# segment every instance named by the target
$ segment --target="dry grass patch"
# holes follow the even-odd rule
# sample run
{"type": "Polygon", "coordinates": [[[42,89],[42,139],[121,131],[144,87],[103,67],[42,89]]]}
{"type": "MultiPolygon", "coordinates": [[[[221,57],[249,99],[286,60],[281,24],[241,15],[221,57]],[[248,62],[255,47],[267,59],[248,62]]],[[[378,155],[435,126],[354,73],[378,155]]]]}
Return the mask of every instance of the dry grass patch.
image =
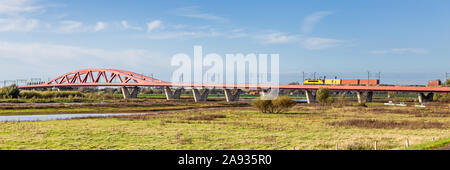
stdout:
{"type": "Polygon", "coordinates": [[[183,144],[192,144],[193,142],[192,143],[192,138],[187,137],[183,137],[183,134],[181,132],[177,132],[175,136],[175,139],[176,143],[183,144]]]}
{"type": "Polygon", "coordinates": [[[397,107],[375,106],[367,107],[367,108],[352,106],[354,107],[345,106],[347,107],[339,108],[335,108],[331,109],[337,112],[351,112],[364,114],[368,113],[373,114],[399,114],[412,115],[416,117],[450,117],[450,109],[434,108],[413,108],[409,107],[401,108],[397,107]]]}
{"type": "Polygon", "coordinates": [[[204,114],[195,116],[189,117],[187,117],[186,120],[213,120],[217,118],[226,118],[226,115],[224,114],[204,114]]]}
{"type": "Polygon", "coordinates": [[[389,121],[370,119],[352,119],[348,120],[340,121],[329,123],[329,124],[333,126],[352,127],[375,129],[392,129],[396,128],[403,129],[428,129],[435,128],[439,129],[446,128],[449,126],[444,123],[438,122],[412,121],[389,121]]]}
{"type": "Polygon", "coordinates": [[[350,144],[345,147],[346,150],[370,150],[374,149],[374,146],[370,145],[372,144],[361,142],[358,142],[350,144]]]}

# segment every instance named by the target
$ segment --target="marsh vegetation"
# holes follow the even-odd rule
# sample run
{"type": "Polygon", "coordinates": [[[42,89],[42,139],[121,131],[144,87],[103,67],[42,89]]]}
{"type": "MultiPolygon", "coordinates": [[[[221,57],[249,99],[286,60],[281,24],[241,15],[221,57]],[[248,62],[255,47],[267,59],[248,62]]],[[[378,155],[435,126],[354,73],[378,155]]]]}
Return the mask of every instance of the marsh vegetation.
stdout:
{"type": "MultiPolygon", "coordinates": [[[[446,108],[427,108],[393,107],[371,104],[366,107],[334,104],[328,105],[314,104],[316,105],[298,104],[286,112],[274,114],[270,113],[262,113],[256,110],[247,103],[230,105],[213,102],[205,103],[199,107],[193,107],[194,103],[186,102],[178,102],[166,103],[162,102],[144,106],[135,103],[128,105],[138,108],[159,109],[158,114],[146,115],[136,115],[83,119],[61,120],[33,122],[0,122],[0,149],[264,149],[319,149],[332,150],[338,144],[340,149],[373,149],[374,140],[378,142],[378,149],[405,149],[405,139],[410,142],[411,147],[430,142],[434,139],[440,141],[439,146],[450,144],[450,116],[450,110],[446,108]],[[177,107],[183,107],[179,110],[170,110],[177,107]],[[166,107],[167,110],[161,110],[160,107],[166,107]]],[[[125,106],[120,106],[113,109],[132,108],[125,106]]]]}

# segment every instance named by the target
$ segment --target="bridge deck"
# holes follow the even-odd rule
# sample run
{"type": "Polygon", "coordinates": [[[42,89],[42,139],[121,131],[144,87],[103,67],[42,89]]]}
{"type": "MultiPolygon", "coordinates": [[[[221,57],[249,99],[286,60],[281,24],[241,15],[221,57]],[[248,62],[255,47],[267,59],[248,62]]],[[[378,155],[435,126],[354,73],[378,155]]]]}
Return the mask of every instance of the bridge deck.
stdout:
{"type": "MultiPolygon", "coordinates": [[[[157,79],[132,72],[114,69],[104,69],[92,68],[90,69],[85,69],[69,72],[39,85],[21,86],[18,88],[25,89],[42,88],[65,87],[109,87],[113,86],[118,87],[148,86],[155,87],[178,87],[211,88],[244,89],[266,89],[274,86],[268,85],[242,84],[200,84],[192,83],[186,84],[165,82],[157,79]]],[[[280,89],[318,90],[321,87],[325,87],[333,91],[387,91],[410,92],[450,92],[450,87],[415,87],[407,86],[409,87],[401,86],[348,86],[326,85],[278,85],[279,90],[280,89]]]]}
{"type": "MultiPolygon", "coordinates": [[[[42,88],[63,87],[117,87],[130,86],[164,87],[166,86],[171,87],[182,87],[205,88],[223,88],[246,89],[254,89],[269,88],[271,85],[262,85],[240,84],[178,84],[174,84],[167,82],[151,82],[147,83],[128,83],[125,85],[121,83],[90,83],[68,84],[37,85],[23,86],[18,87],[24,89],[42,88]]],[[[425,87],[403,86],[348,86],[326,85],[279,85],[279,89],[287,89],[310,90],[316,90],[322,87],[325,87],[332,91],[387,91],[410,92],[450,92],[450,87],[425,87]]]]}

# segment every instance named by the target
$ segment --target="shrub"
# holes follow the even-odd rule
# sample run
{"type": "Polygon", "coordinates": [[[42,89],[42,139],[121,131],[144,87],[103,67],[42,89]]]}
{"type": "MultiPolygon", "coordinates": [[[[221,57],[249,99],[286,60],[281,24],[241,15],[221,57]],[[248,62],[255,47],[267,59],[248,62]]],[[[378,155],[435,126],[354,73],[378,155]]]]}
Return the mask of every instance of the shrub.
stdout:
{"type": "Polygon", "coordinates": [[[89,93],[96,92],[99,90],[95,87],[81,87],[77,90],[84,93],[89,93]]]}
{"type": "Polygon", "coordinates": [[[113,94],[106,94],[102,92],[98,92],[94,93],[89,93],[85,94],[86,98],[93,99],[113,99],[115,98],[113,94]]]}
{"type": "Polygon", "coordinates": [[[339,104],[343,105],[345,102],[345,94],[340,94],[338,98],[338,100],[339,104]]]}
{"type": "Polygon", "coordinates": [[[258,99],[255,101],[251,103],[251,105],[257,108],[260,112],[265,113],[280,113],[284,112],[293,107],[296,103],[295,101],[292,101],[290,97],[285,96],[283,97],[278,97],[277,99],[273,100],[264,100],[258,99]]]}
{"type": "Polygon", "coordinates": [[[334,101],[335,101],[333,97],[328,97],[326,101],[326,103],[334,103],[334,101]]]}
{"type": "Polygon", "coordinates": [[[395,96],[396,96],[394,92],[388,92],[387,94],[388,98],[395,98],[395,96]]]}
{"type": "Polygon", "coordinates": [[[319,90],[317,92],[316,96],[316,100],[323,104],[326,103],[333,103],[334,101],[335,100],[331,97],[330,92],[328,88],[319,88],[319,90]]]}
{"type": "Polygon", "coordinates": [[[38,98],[42,98],[41,93],[35,91],[23,90],[25,91],[21,91],[20,94],[21,97],[27,99],[38,98]]]}
{"type": "Polygon", "coordinates": [[[144,89],[140,92],[143,94],[153,94],[154,93],[152,89],[151,88],[148,88],[144,89]]]}
{"type": "Polygon", "coordinates": [[[273,105],[271,100],[264,100],[259,99],[255,100],[255,101],[251,103],[251,105],[257,108],[260,112],[265,113],[271,113],[272,111],[273,105]]]}
{"type": "Polygon", "coordinates": [[[400,96],[395,92],[388,92],[388,96],[391,101],[395,102],[399,102],[399,98],[400,96]]]}
{"type": "Polygon", "coordinates": [[[433,96],[433,100],[441,102],[450,102],[450,93],[444,93],[442,94],[436,94],[433,96]]]}
{"type": "Polygon", "coordinates": [[[274,109],[274,113],[281,113],[286,111],[294,106],[295,106],[296,102],[292,100],[291,99],[291,98],[287,96],[282,96],[284,97],[279,97],[276,99],[272,101],[272,102],[274,109]]]}
{"type": "Polygon", "coordinates": [[[37,98],[38,99],[45,98],[43,99],[60,98],[79,97],[84,97],[83,93],[82,93],[78,91],[33,91],[25,90],[27,91],[22,91],[20,92],[20,96],[27,99],[37,98]]]}
{"type": "Polygon", "coordinates": [[[18,98],[20,93],[20,91],[18,87],[14,84],[6,87],[1,88],[0,91],[0,96],[3,98],[18,98]]]}

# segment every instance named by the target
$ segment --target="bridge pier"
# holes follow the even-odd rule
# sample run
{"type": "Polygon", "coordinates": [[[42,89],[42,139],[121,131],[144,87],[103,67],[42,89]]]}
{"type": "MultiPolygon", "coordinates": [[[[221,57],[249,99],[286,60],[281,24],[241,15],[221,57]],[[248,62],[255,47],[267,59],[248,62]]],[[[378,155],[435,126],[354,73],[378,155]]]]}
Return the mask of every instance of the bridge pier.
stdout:
{"type": "Polygon", "coordinates": [[[234,90],[234,91],[233,93],[231,89],[224,89],[225,97],[227,102],[239,101],[241,91],[243,90],[239,89],[234,90]]]}
{"type": "Polygon", "coordinates": [[[423,93],[418,93],[418,99],[420,103],[428,102],[433,101],[434,93],[429,93],[426,95],[423,93]]]}
{"type": "Polygon", "coordinates": [[[177,89],[174,91],[172,91],[169,87],[165,86],[167,87],[164,87],[164,91],[166,96],[166,99],[169,100],[180,99],[180,97],[183,90],[184,92],[184,88],[177,89]]]}
{"type": "Polygon", "coordinates": [[[363,103],[363,100],[365,100],[365,102],[372,102],[373,100],[373,92],[366,92],[365,96],[364,93],[360,91],[358,91],[357,90],[356,95],[357,93],[358,103],[363,103]]]}
{"type": "Polygon", "coordinates": [[[358,103],[362,103],[362,102],[363,98],[362,100],[363,96],[362,92],[358,91],[356,93],[357,95],[358,103]]]}
{"type": "Polygon", "coordinates": [[[139,87],[123,87],[121,88],[124,99],[135,98],[137,98],[137,96],[139,92],[139,87]]]}
{"type": "Polygon", "coordinates": [[[374,92],[369,91],[368,93],[367,91],[366,98],[366,102],[372,102],[373,100],[373,94],[374,92]]]}
{"type": "Polygon", "coordinates": [[[306,100],[307,98],[307,103],[310,104],[314,102],[315,102],[315,95],[313,95],[312,91],[308,90],[305,90],[306,100]]]}
{"type": "Polygon", "coordinates": [[[199,89],[195,89],[193,88],[192,90],[195,102],[207,101],[207,98],[209,93],[209,89],[204,89],[204,91],[202,92],[199,91],[199,89]]]}

